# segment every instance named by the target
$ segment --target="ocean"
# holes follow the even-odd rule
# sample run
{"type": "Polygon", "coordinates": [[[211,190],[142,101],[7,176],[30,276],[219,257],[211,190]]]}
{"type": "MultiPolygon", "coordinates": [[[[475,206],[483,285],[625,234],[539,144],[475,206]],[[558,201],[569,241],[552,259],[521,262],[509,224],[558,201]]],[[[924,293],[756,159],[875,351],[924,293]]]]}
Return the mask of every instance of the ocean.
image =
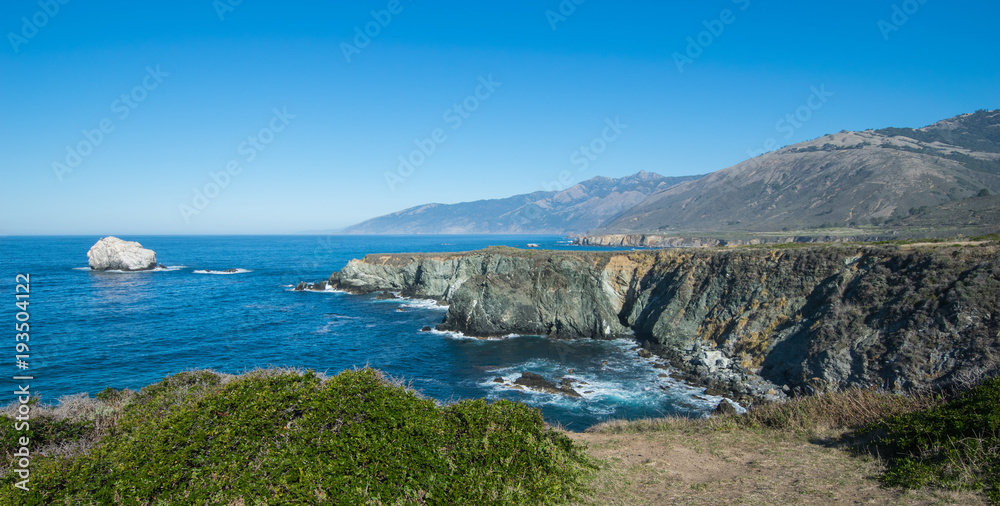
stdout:
{"type": "Polygon", "coordinates": [[[540,408],[546,421],[577,432],[607,419],[629,419],[670,415],[705,416],[721,399],[663,376],[650,359],[639,359],[630,340],[552,340],[537,336],[514,336],[500,340],[479,340],[445,332],[420,332],[421,327],[439,324],[446,310],[423,300],[383,300],[338,292],[293,292],[296,282],[323,280],[350,260],[371,253],[468,251],[494,245],[525,247],[530,241],[546,249],[578,249],[561,236],[297,236],[122,236],[155,251],[165,270],[129,273],[89,271],[86,253],[99,236],[0,237],[0,261],[6,301],[4,315],[12,327],[16,317],[15,275],[30,274],[31,289],[28,308],[31,335],[25,370],[16,367],[14,333],[8,331],[1,374],[13,388],[15,375],[32,375],[31,390],[41,396],[42,403],[54,403],[62,396],[84,392],[94,395],[107,387],[137,390],[178,372],[200,368],[235,374],[263,367],[293,367],[333,375],[346,369],[370,366],[402,381],[422,394],[445,403],[468,398],[510,399],[540,408]],[[499,377],[511,382],[526,370],[556,381],[567,375],[587,383],[578,389],[583,398],[521,391],[493,380],[499,377]],[[205,273],[237,268],[230,274],[205,273]]]}

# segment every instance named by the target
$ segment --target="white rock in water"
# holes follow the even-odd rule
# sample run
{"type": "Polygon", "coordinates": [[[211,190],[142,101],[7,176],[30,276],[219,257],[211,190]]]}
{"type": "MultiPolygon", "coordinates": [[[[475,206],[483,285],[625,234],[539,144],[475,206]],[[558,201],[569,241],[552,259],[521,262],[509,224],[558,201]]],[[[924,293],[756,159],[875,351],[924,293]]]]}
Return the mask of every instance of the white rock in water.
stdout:
{"type": "Polygon", "coordinates": [[[92,270],[121,270],[126,271],[149,270],[155,268],[157,264],[155,252],[144,248],[137,242],[125,241],[112,236],[100,239],[88,252],[89,265],[92,270]]]}

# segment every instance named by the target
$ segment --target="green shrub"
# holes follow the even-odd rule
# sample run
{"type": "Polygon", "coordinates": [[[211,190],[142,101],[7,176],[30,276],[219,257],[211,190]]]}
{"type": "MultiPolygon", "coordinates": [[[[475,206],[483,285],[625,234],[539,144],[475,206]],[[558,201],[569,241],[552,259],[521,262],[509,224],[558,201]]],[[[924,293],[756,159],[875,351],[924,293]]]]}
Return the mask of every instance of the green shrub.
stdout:
{"type": "Polygon", "coordinates": [[[117,427],[90,452],[71,458],[45,458],[32,462],[31,494],[13,489],[13,476],[4,477],[0,504],[334,504],[381,503],[483,504],[487,503],[534,504],[560,502],[574,497],[582,489],[581,478],[590,461],[568,438],[544,426],[539,410],[507,401],[464,401],[443,407],[404,388],[389,383],[375,370],[346,371],[325,381],[313,374],[258,372],[234,379],[203,371],[178,374],[138,392],[125,407],[117,427]]]}
{"type": "Polygon", "coordinates": [[[1000,504],[1000,378],[992,378],[959,396],[954,400],[936,408],[890,418],[886,421],[869,425],[861,432],[872,433],[884,432],[875,443],[895,452],[882,479],[887,485],[918,488],[924,485],[933,485],[951,489],[983,489],[994,504],[1000,504]]]}

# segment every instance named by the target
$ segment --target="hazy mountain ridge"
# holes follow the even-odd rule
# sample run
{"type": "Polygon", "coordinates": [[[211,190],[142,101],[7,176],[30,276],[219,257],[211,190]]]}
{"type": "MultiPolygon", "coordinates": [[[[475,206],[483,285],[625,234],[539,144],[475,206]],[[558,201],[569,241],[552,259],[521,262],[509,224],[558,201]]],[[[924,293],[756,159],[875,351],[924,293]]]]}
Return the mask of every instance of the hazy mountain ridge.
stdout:
{"type": "Polygon", "coordinates": [[[645,200],[649,195],[680,183],[695,179],[701,176],[665,177],[654,173],[640,172],[623,178],[596,177],[561,191],[541,191],[504,198],[452,204],[426,204],[368,220],[344,229],[344,233],[355,234],[511,234],[520,233],[557,234],[580,233],[600,226],[645,200]]]}
{"type": "MultiPolygon", "coordinates": [[[[986,194],[1000,193],[1000,110],[982,110],[949,118],[921,128],[887,128],[854,132],[843,131],[786,147],[703,176],[667,178],[647,171],[619,179],[596,177],[562,191],[541,191],[504,198],[452,204],[426,204],[372,219],[342,230],[352,234],[481,234],[526,233],[607,235],[612,234],[647,234],[680,235],[703,232],[730,233],[757,233],[818,230],[843,227],[933,228],[938,225],[989,228],[998,212],[996,199],[968,201],[986,194]]],[[[876,236],[882,229],[864,231],[876,236]]]]}
{"type": "Polygon", "coordinates": [[[929,208],[979,195],[984,190],[998,192],[1000,184],[1000,111],[979,111],[948,119],[920,129],[888,129],[838,133],[783,148],[657,193],[592,233],[669,233],[703,231],[774,231],[879,224],[908,217],[911,209],[929,208]]]}

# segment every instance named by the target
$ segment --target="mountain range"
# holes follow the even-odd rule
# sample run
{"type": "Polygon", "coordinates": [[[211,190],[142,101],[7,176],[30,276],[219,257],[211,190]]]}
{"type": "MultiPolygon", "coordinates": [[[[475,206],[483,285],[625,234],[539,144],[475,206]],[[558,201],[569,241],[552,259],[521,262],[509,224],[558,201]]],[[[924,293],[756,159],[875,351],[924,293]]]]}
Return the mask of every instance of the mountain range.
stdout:
{"type": "Polygon", "coordinates": [[[596,177],[561,191],[541,191],[504,198],[453,204],[426,204],[372,219],[347,228],[342,232],[352,234],[561,234],[582,233],[601,226],[615,217],[639,204],[652,194],[694,179],[699,176],[665,177],[654,173],[640,172],[620,179],[596,177]]]}
{"type": "Polygon", "coordinates": [[[1000,110],[982,110],[944,120],[922,128],[891,128],[853,132],[843,131],[767,153],[708,175],[672,178],[646,172],[619,179],[597,177],[560,192],[538,192],[501,199],[447,205],[430,204],[375,218],[345,229],[346,233],[397,234],[463,233],[642,234],[684,235],[702,233],[804,231],[840,227],[860,228],[917,227],[926,230],[940,226],[996,229],[999,199],[989,196],[1000,192],[1000,110]]]}

